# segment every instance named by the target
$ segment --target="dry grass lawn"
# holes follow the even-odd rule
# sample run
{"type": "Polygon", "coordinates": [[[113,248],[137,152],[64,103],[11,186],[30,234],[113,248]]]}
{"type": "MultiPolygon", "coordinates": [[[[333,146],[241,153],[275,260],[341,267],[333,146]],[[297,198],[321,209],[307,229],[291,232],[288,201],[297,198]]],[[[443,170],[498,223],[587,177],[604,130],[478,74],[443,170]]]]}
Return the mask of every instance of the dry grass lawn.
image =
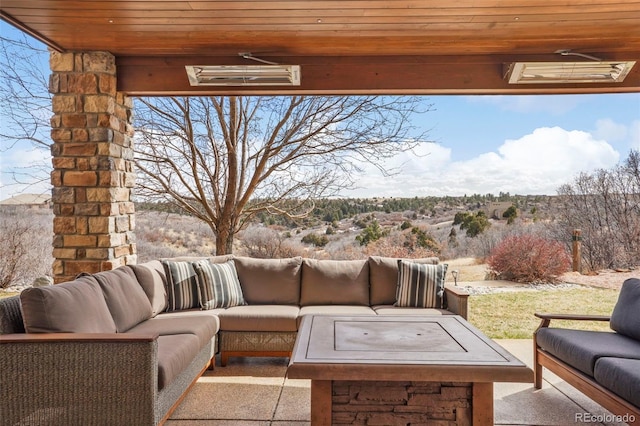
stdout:
{"type": "MultiPolygon", "coordinates": [[[[533,333],[540,323],[539,319],[533,316],[535,312],[548,313],[570,313],[581,314],[610,315],[617,300],[619,290],[594,288],[582,288],[576,289],[511,292],[469,296],[469,321],[490,337],[496,339],[511,339],[532,338],[533,333]]],[[[553,320],[550,325],[561,327],[596,330],[609,330],[609,322],[592,322],[558,321],[553,320]]]]}
{"type": "Polygon", "coordinates": [[[487,273],[487,264],[479,263],[477,259],[469,257],[470,258],[462,258],[442,261],[442,263],[448,264],[446,279],[447,283],[455,281],[450,271],[458,271],[458,282],[482,281],[486,279],[487,273]]]}

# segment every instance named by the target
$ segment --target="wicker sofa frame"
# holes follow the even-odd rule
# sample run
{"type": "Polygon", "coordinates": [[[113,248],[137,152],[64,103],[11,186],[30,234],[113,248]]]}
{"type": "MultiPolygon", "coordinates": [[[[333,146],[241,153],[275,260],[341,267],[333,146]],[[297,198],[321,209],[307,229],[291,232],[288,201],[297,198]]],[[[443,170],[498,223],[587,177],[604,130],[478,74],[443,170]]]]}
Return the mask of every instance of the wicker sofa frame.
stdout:
{"type": "MultiPolygon", "coordinates": [[[[159,350],[158,343],[159,333],[137,332],[134,327],[132,333],[24,333],[20,296],[0,299],[0,397],[1,425],[52,425],[85,424],[100,425],[154,425],[164,423],[205,370],[214,367],[215,355],[219,353],[222,366],[233,356],[267,356],[290,357],[297,334],[296,327],[280,330],[276,328],[261,329],[263,317],[249,315],[249,328],[225,328],[225,309],[203,310],[196,308],[175,312],[161,312],[167,304],[166,293],[167,278],[160,261],[152,261],[144,264],[124,267],[132,269],[159,317],[202,316],[220,318],[216,335],[199,352],[176,378],[162,388],[158,387],[159,350]]],[[[467,318],[467,292],[455,286],[445,285],[443,309],[397,308],[382,305],[383,311],[375,311],[372,303],[345,304],[322,306],[313,305],[314,309],[338,309],[340,313],[361,313],[366,310],[368,314],[377,315],[385,311],[402,312],[406,314],[456,314],[467,318]]],[[[246,295],[254,294],[260,283],[240,279],[246,295]]],[[[359,284],[366,287],[354,290],[366,296],[363,300],[370,301],[368,278],[359,284]]],[[[209,258],[215,262],[228,261],[229,257],[209,258]]],[[[300,278],[300,270],[293,282],[294,287],[300,278]]],[[[278,294],[270,303],[278,303],[278,294]]],[[[282,301],[290,306],[291,298],[282,301]]],[[[302,266],[302,258],[294,261],[302,266]]],[[[301,321],[301,314],[292,321],[301,321]]],[[[361,266],[368,268],[366,259],[361,266]]],[[[320,262],[318,267],[323,268],[325,264],[320,262]]],[[[264,275],[258,270],[258,277],[264,275]]],[[[346,281],[345,286],[353,285],[346,281]]],[[[426,260],[433,263],[438,260],[426,260]]]]}

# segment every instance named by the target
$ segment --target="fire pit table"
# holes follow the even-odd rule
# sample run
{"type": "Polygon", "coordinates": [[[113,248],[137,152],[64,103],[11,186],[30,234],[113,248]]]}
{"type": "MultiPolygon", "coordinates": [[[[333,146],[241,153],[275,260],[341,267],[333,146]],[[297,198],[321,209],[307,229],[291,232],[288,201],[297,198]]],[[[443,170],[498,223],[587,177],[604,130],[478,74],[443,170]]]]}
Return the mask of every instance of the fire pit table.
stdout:
{"type": "Polygon", "coordinates": [[[411,423],[425,423],[439,420],[458,425],[493,425],[493,382],[533,382],[533,371],[512,355],[459,316],[338,316],[310,315],[303,318],[287,373],[289,378],[311,379],[311,426],[350,424],[368,424],[403,425],[411,423]]]}

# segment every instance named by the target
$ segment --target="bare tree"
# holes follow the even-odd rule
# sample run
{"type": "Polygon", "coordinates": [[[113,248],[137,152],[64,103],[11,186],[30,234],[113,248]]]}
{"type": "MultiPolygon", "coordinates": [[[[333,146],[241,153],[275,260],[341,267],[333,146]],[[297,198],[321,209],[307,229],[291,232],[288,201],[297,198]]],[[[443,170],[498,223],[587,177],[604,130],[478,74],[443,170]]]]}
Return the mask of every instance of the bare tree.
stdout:
{"type": "Polygon", "coordinates": [[[571,183],[562,186],[557,190],[560,197],[559,228],[564,241],[570,242],[572,229],[582,229],[582,249],[583,257],[590,269],[625,267],[638,265],[640,257],[640,180],[637,173],[640,157],[639,152],[632,150],[626,162],[609,170],[601,169],[591,173],[582,173],[571,183]]]}
{"type": "MultiPolygon", "coordinates": [[[[23,33],[13,38],[0,36],[0,104],[0,154],[20,145],[26,148],[49,150],[51,109],[51,96],[48,90],[49,69],[48,64],[49,53],[42,45],[23,33]]],[[[31,164],[22,170],[12,166],[8,172],[5,167],[2,173],[10,175],[9,180],[19,184],[32,184],[48,180],[51,167],[49,163],[31,164]]],[[[3,177],[3,184],[7,185],[3,177]]]]}
{"type": "Polygon", "coordinates": [[[136,163],[138,170],[138,194],[153,200],[170,202],[207,223],[216,236],[217,254],[231,253],[235,234],[244,228],[250,218],[259,212],[266,211],[301,217],[313,208],[313,199],[338,194],[340,190],[354,186],[354,173],[368,162],[387,174],[395,172],[385,167],[384,161],[402,151],[410,150],[426,136],[411,124],[413,115],[429,111],[431,106],[416,97],[387,97],[369,96],[347,97],[215,97],[138,99],[136,107],[136,163]]]}
{"type": "Polygon", "coordinates": [[[53,237],[51,228],[52,216],[49,210],[33,210],[19,206],[11,208],[4,208],[0,213],[0,269],[0,289],[15,285],[28,285],[37,277],[45,275],[51,276],[51,268],[52,262],[50,241],[53,237]]]}

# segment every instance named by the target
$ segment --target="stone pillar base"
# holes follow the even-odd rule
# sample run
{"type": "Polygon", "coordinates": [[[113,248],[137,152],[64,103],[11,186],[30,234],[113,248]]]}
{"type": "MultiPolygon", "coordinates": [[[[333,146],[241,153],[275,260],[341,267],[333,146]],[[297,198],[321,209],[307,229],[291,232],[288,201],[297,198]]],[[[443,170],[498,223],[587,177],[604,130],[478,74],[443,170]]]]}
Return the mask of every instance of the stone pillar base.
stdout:
{"type": "Polygon", "coordinates": [[[387,426],[410,425],[466,426],[472,424],[472,404],[473,388],[472,383],[432,382],[342,381],[332,381],[332,425],[383,425],[387,426]]]}

